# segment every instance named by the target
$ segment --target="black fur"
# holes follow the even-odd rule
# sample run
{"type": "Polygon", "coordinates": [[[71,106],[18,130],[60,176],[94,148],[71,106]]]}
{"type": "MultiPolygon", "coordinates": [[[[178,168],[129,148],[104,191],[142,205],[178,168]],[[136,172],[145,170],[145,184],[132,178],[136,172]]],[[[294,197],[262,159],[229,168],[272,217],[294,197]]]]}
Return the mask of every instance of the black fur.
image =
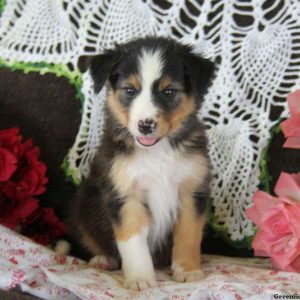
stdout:
{"type": "Polygon", "coordinates": [[[207,90],[214,74],[214,64],[210,61],[202,57],[193,54],[191,46],[179,44],[171,39],[150,37],[145,39],[138,39],[123,45],[116,45],[115,50],[108,50],[103,54],[97,56],[91,60],[91,74],[94,80],[94,85],[96,93],[98,93],[108,78],[113,87],[115,87],[120,77],[127,77],[131,74],[136,74],[138,71],[138,66],[136,62],[138,55],[140,55],[142,50],[148,50],[163,49],[163,60],[168,61],[168,63],[163,70],[163,74],[172,74],[173,80],[181,83],[185,88],[185,92],[189,94],[196,94],[199,101],[203,100],[203,97],[207,90]],[[114,71],[118,66],[118,72],[114,71]]]}
{"type": "Polygon", "coordinates": [[[110,82],[114,85],[116,76],[113,72],[114,67],[117,65],[121,58],[121,54],[117,51],[107,51],[105,54],[97,56],[96,57],[92,59],[90,69],[91,74],[94,80],[94,88],[96,93],[98,93],[102,88],[104,84],[110,75],[110,82]]]}
{"type": "Polygon", "coordinates": [[[211,175],[212,174],[208,173],[203,182],[201,186],[200,185],[197,191],[196,190],[193,196],[194,196],[195,204],[197,211],[198,214],[204,214],[210,207],[209,196],[210,198],[210,189],[211,175]]]}

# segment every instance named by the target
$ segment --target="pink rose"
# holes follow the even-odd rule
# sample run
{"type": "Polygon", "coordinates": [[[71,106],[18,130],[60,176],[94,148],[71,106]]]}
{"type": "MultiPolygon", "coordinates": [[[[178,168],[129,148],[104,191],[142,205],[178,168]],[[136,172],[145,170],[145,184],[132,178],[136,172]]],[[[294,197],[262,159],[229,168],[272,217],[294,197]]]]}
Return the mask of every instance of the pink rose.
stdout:
{"type": "Polygon", "coordinates": [[[300,148],[300,90],[298,90],[292,93],[291,93],[287,96],[287,100],[291,116],[280,124],[282,130],[284,134],[284,135],[287,139],[283,147],[290,148],[300,148]]]}
{"type": "Polygon", "coordinates": [[[275,189],[276,193],[279,197],[273,197],[266,193],[259,191],[255,193],[253,199],[254,205],[246,210],[246,216],[253,221],[258,228],[258,231],[254,238],[252,245],[257,256],[264,256],[269,257],[275,267],[282,270],[300,272],[300,190],[299,186],[300,178],[300,173],[296,174],[292,174],[282,173],[276,185],[275,189]]]}

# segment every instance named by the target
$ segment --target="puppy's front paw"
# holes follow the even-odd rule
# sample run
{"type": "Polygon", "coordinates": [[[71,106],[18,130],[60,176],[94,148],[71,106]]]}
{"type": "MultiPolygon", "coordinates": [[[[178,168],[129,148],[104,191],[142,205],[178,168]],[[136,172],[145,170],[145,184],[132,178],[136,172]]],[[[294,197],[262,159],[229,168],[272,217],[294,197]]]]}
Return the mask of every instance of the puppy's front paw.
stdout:
{"type": "Polygon", "coordinates": [[[196,270],[194,271],[174,271],[173,276],[174,280],[178,282],[192,282],[201,280],[205,278],[205,277],[204,273],[200,270],[196,270]]]}
{"type": "Polygon", "coordinates": [[[97,255],[90,260],[88,264],[89,265],[96,268],[104,270],[114,270],[119,268],[119,264],[117,260],[113,257],[105,255],[97,255]]]}
{"type": "Polygon", "coordinates": [[[139,279],[137,280],[125,281],[124,283],[124,287],[130,290],[137,291],[141,291],[150,288],[158,286],[155,279],[144,280],[146,279],[139,279]]]}

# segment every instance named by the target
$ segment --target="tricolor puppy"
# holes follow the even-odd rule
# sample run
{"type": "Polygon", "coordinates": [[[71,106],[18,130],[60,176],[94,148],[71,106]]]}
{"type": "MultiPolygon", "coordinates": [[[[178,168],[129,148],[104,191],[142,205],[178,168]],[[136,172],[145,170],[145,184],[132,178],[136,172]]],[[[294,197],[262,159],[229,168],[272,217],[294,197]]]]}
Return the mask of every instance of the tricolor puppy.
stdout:
{"type": "Polygon", "coordinates": [[[90,67],[96,94],[106,83],[107,87],[107,99],[105,117],[105,128],[102,142],[92,164],[90,174],[80,189],[78,196],[71,209],[72,236],[79,241],[93,258],[90,263],[105,268],[112,269],[121,265],[124,273],[126,288],[139,290],[156,285],[154,265],[156,252],[161,252],[172,243],[172,267],[174,279],[181,282],[198,280],[203,277],[200,264],[200,247],[205,219],[205,209],[209,194],[210,166],[206,146],[206,139],[202,124],[196,116],[213,74],[213,66],[211,62],[192,53],[191,48],[168,39],[160,38],[144,38],[122,45],[93,58],[90,67]]]}

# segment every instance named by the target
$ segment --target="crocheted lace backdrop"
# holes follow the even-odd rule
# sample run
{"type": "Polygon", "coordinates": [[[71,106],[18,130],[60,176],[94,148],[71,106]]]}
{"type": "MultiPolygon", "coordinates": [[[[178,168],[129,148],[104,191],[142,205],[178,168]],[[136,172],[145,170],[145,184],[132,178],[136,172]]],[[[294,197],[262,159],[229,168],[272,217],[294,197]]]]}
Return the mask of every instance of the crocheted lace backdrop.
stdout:
{"type": "MultiPolygon", "coordinates": [[[[141,0],[7,0],[0,22],[0,55],[3,60],[34,63],[41,62],[66,65],[69,69],[76,68],[79,56],[98,53],[113,46],[115,42],[122,43],[134,38],[153,34],[172,37],[183,42],[193,44],[197,51],[214,61],[219,61],[219,66],[215,80],[208,94],[200,116],[208,126],[209,148],[213,167],[214,177],[212,185],[212,193],[214,209],[213,226],[220,231],[226,229],[232,241],[244,240],[253,234],[253,226],[249,220],[245,218],[244,209],[251,204],[251,196],[259,184],[259,162],[270,137],[270,129],[276,122],[270,118],[271,108],[282,107],[285,116],[285,95],[299,86],[300,52],[300,6],[298,1],[288,0],[235,0],[176,1],[141,0]]],[[[67,156],[69,170],[77,181],[88,173],[90,162],[100,141],[103,128],[103,110],[105,94],[103,89],[98,96],[94,94],[91,87],[92,83],[88,73],[84,73],[82,91],[85,99],[81,126],[75,144],[67,156]]]]}

